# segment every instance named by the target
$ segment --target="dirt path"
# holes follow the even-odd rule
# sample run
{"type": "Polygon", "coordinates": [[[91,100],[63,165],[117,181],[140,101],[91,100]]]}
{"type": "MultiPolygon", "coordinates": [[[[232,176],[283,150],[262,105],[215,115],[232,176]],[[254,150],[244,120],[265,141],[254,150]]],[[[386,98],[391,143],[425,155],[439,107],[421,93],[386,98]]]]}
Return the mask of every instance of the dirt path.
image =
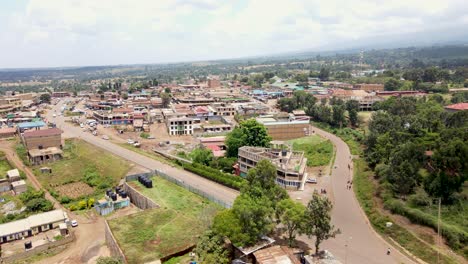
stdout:
{"type": "Polygon", "coordinates": [[[30,168],[25,166],[14,150],[14,145],[15,141],[6,141],[2,140],[0,143],[0,151],[4,152],[7,158],[12,164],[14,166],[24,171],[28,180],[35,189],[38,190],[43,189],[45,192],[45,198],[52,202],[54,204],[54,208],[66,211],[70,219],[76,219],[80,226],[74,229],[76,239],[72,243],[68,244],[66,249],[53,257],[47,258],[37,263],[51,264],[52,263],[94,263],[97,256],[102,255],[110,255],[106,246],[105,247],[104,219],[96,214],[92,209],[88,215],[79,215],[69,211],[65,208],[41,186],[41,185],[30,168]]]}

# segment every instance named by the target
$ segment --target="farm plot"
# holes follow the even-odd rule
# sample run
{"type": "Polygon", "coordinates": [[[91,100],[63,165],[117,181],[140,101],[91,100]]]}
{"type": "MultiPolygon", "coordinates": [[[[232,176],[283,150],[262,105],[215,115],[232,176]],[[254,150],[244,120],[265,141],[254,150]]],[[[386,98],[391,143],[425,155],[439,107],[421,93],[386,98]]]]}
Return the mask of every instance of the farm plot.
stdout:
{"type": "Polygon", "coordinates": [[[209,227],[214,216],[221,208],[217,205],[172,183],[160,178],[156,177],[153,180],[154,188],[148,189],[144,187],[138,182],[131,182],[130,184],[146,196],[150,198],[161,206],[161,208],[149,210],[121,218],[113,219],[108,222],[114,235],[127,258],[130,263],[143,263],[148,262],[165,257],[195,245],[199,236],[209,227]]]}
{"type": "Polygon", "coordinates": [[[68,197],[72,199],[76,199],[84,196],[91,195],[94,191],[92,187],[85,183],[79,182],[73,182],[75,183],[71,183],[59,186],[55,188],[58,192],[60,196],[64,196],[68,197]]]}

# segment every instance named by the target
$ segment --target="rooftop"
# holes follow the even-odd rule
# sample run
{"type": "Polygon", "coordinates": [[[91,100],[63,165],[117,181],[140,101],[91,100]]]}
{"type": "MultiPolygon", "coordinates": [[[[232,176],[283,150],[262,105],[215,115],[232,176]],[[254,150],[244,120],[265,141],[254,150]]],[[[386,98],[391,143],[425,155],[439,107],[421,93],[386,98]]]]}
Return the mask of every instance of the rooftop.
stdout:
{"type": "Polygon", "coordinates": [[[23,137],[25,138],[40,137],[49,136],[60,135],[62,132],[63,131],[58,128],[48,128],[50,129],[37,130],[31,131],[27,131],[25,132],[23,137]]]}
{"type": "Polygon", "coordinates": [[[30,216],[28,218],[15,221],[3,224],[0,224],[0,237],[6,236],[17,233],[26,231],[34,227],[47,224],[61,221],[65,221],[67,219],[67,215],[64,211],[60,210],[54,210],[47,212],[38,214],[30,216]]]}
{"type": "Polygon", "coordinates": [[[278,148],[268,148],[258,147],[244,146],[239,149],[239,156],[247,157],[252,160],[259,161],[263,159],[266,159],[270,161],[279,169],[293,173],[304,174],[307,160],[304,156],[304,152],[298,151],[293,151],[287,150],[287,148],[283,150],[278,148]]]}
{"type": "Polygon", "coordinates": [[[27,122],[20,123],[16,126],[21,129],[29,128],[44,127],[46,124],[41,120],[37,121],[27,122]]]}
{"type": "Polygon", "coordinates": [[[258,264],[300,264],[299,260],[295,257],[293,253],[289,248],[282,246],[277,245],[256,251],[258,252],[253,253],[258,264]]]}
{"type": "Polygon", "coordinates": [[[468,103],[459,103],[455,104],[449,105],[445,107],[446,109],[455,110],[468,110],[468,103]]]}

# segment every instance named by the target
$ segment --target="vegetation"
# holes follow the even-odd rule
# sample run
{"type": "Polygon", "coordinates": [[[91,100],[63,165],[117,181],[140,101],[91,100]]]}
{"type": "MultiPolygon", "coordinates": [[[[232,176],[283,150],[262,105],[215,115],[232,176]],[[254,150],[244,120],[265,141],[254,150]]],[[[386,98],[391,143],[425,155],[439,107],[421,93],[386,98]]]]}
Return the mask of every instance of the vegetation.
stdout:
{"type": "Polygon", "coordinates": [[[198,257],[198,261],[202,263],[213,263],[226,264],[231,263],[228,250],[224,246],[224,240],[221,236],[216,234],[212,231],[208,230],[199,240],[196,247],[194,251],[198,257]]]}
{"type": "Polygon", "coordinates": [[[277,212],[276,212],[278,221],[285,225],[288,237],[288,245],[292,248],[294,245],[295,239],[297,234],[302,234],[305,228],[304,224],[306,209],[302,204],[294,201],[290,199],[284,199],[278,203],[277,212]]]}
{"type": "Polygon", "coordinates": [[[42,103],[50,103],[51,101],[51,95],[48,93],[43,93],[45,94],[41,94],[41,96],[39,98],[42,103]]]}
{"type": "Polygon", "coordinates": [[[146,139],[148,139],[150,136],[150,134],[145,132],[141,132],[143,133],[140,133],[140,137],[146,139]]]}
{"type": "Polygon", "coordinates": [[[207,229],[210,225],[215,214],[221,207],[185,189],[158,177],[152,178],[154,185],[159,187],[149,189],[137,182],[131,182],[130,184],[151,199],[160,205],[159,209],[148,210],[125,217],[109,220],[109,224],[119,244],[127,257],[128,263],[143,263],[152,261],[172,254],[188,248],[196,244],[200,237],[207,229]]]}
{"type": "Polygon", "coordinates": [[[96,260],[96,264],[122,264],[122,261],[114,257],[105,257],[101,256],[96,260]]]}
{"type": "Polygon", "coordinates": [[[318,136],[309,136],[303,138],[295,139],[290,141],[293,147],[293,150],[298,151],[304,151],[305,155],[307,159],[307,166],[313,167],[314,166],[323,166],[329,164],[333,154],[333,144],[329,140],[325,140],[318,136]]]}
{"type": "Polygon", "coordinates": [[[208,166],[213,159],[213,154],[211,150],[203,147],[197,147],[191,152],[189,156],[193,162],[208,166]]]}
{"type": "Polygon", "coordinates": [[[235,189],[239,190],[243,185],[246,181],[244,179],[238,176],[231,174],[220,172],[219,170],[197,163],[181,163],[184,169],[206,178],[226,186],[235,189]]]}
{"type": "Polygon", "coordinates": [[[268,147],[272,137],[268,136],[268,135],[265,127],[254,119],[249,119],[244,121],[243,121],[226,136],[226,141],[227,151],[226,153],[228,157],[237,157],[238,149],[243,146],[247,146],[268,147]]]}

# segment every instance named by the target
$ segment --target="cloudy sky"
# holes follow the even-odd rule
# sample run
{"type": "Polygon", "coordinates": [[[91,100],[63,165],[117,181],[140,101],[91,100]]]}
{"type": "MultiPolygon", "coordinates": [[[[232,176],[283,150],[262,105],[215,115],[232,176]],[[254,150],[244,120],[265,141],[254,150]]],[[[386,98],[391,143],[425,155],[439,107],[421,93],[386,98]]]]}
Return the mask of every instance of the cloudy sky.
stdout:
{"type": "Polygon", "coordinates": [[[68,66],[150,63],[184,61],[242,57],[296,51],[338,49],[400,41],[405,45],[422,41],[436,43],[453,39],[467,32],[468,24],[468,0],[277,0],[73,0],[1,0],[0,5],[0,68],[68,66]]]}

